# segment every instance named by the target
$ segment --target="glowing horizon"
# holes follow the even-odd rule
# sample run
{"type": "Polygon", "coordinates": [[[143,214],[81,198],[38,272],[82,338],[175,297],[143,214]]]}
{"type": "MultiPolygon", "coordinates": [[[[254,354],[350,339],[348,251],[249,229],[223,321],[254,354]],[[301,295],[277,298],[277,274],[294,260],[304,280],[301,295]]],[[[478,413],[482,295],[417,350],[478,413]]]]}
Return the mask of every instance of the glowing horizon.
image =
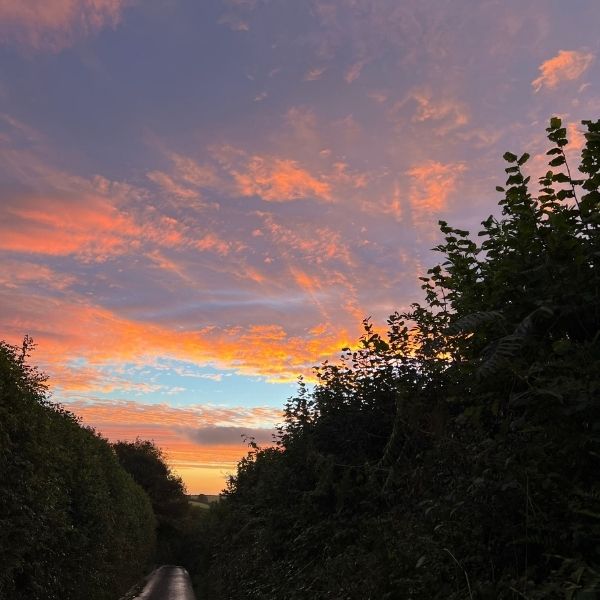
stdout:
{"type": "Polygon", "coordinates": [[[299,376],[354,342],[367,315],[380,327],[389,314],[422,299],[417,278],[435,263],[438,218],[477,233],[480,222],[497,209],[495,186],[503,183],[503,151],[530,152],[532,181],[545,167],[543,127],[551,115],[560,115],[568,126],[571,155],[581,149],[580,119],[600,117],[599,3],[588,0],[569,6],[554,0],[484,2],[421,0],[317,0],[273,3],[262,0],[173,0],[8,0],[0,5],[0,189],[0,338],[17,345],[27,333],[39,344],[32,361],[49,374],[53,397],[111,440],[149,437],[162,447],[191,492],[215,493],[246,450],[241,438],[246,432],[267,443],[299,376]]]}

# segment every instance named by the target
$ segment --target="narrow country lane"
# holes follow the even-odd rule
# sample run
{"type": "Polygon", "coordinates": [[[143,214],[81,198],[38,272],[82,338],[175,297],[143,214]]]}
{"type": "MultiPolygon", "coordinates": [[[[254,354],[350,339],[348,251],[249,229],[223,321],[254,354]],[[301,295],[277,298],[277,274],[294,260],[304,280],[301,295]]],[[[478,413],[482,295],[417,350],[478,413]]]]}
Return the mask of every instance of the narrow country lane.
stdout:
{"type": "Polygon", "coordinates": [[[183,567],[165,565],[157,569],[140,594],[135,600],[196,600],[187,571],[183,567]]]}

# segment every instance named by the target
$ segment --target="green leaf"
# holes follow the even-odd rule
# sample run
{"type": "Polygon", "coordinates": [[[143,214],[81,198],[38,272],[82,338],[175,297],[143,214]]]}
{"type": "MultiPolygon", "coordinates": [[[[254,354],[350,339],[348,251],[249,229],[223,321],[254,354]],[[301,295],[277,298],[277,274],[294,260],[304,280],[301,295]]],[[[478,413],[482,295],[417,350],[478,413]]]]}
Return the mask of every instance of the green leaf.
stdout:
{"type": "Polygon", "coordinates": [[[518,165],[521,166],[526,163],[529,159],[531,154],[525,153],[518,159],[518,165]]]}
{"type": "Polygon", "coordinates": [[[516,155],[509,152],[506,152],[503,156],[504,160],[511,163],[516,162],[518,157],[516,155]]]}
{"type": "Polygon", "coordinates": [[[560,128],[562,124],[562,120],[558,117],[552,117],[550,120],[550,129],[555,130],[559,129],[560,128]]]}
{"type": "Polygon", "coordinates": [[[556,354],[561,355],[568,353],[572,345],[570,339],[562,339],[555,341],[552,345],[553,350],[556,354]]]}
{"type": "Polygon", "coordinates": [[[509,177],[506,182],[507,185],[519,185],[523,183],[523,178],[521,174],[514,174],[509,177]]]}

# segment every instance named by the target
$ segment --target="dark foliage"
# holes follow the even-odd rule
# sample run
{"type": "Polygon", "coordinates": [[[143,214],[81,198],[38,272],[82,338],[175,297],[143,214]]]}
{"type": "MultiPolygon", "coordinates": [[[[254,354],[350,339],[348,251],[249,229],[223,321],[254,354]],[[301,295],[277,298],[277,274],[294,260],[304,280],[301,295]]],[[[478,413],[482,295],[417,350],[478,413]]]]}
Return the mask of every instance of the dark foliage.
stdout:
{"type": "Polygon", "coordinates": [[[183,534],[187,530],[190,507],[182,480],[172,473],[160,448],[150,441],[138,439],[134,442],[117,442],[113,446],[121,465],[143,489],[150,499],[157,524],[157,550],[156,563],[161,564],[178,562],[182,551],[183,534]]]}
{"type": "Polygon", "coordinates": [[[154,519],[149,499],[120,466],[110,444],[89,428],[82,427],[71,413],[49,401],[44,377],[26,361],[33,344],[29,338],[25,338],[22,349],[0,342],[0,598],[15,600],[114,600],[127,590],[143,573],[154,549],[154,519]]]}
{"type": "Polygon", "coordinates": [[[559,118],[553,118],[547,131],[552,146],[548,153],[551,169],[541,179],[537,198],[530,193],[530,182],[522,170],[529,157],[506,153],[507,187],[500,187],[502,216],[485,219],[478,243],[464,231],[439,223],[445,241],[436,248],[445,258],[422,278],[426,303],[389,318],[387,335],[381,337],[367,320],[358,351],[344,350],[339,364],[324,364],[316,370],[318,384],[311,390],[301,382],[299,392],[288,404],[278,446],[261,449],[254,445],[231,479],[224,500],[210,510],[197,551],[196,578],[212,599],[373,599],[598,598],[600,586],[600,122],[584,122],[587,132],[577,180],[565,162],[566,131],[559,118]]]}

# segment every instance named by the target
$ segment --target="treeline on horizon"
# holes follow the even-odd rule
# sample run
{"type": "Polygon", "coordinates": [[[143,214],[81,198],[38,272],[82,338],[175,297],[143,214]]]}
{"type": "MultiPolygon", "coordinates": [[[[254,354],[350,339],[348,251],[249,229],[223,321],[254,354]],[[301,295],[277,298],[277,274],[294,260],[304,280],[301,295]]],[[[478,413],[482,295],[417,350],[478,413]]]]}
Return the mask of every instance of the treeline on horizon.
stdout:
{"type": "Polygon", "coordinates": [[[338,363],[325,363],[316,369],[317,385],[310,387],[300,380],[298,393],[285,406],[285,418],[272,447],[252,446],[229,481],[221,501],[204,510],[189,504],[182,482],[169,469],[159,448],[147,441],[111,444],[48,399],[44,378],[26,362],[31,342],[26,337],[23,348],[0,344],[0,598],[114,600],[154,564],[174,561],[189,568],[198,596],[207,600],[388,600],[541,599],[592,600],[600,591],[600,122],[584,121],[585,137],[577,178],[566,157],[566,130],[557,117],[548,126],[549,168],[535,197],[523,169],[530,156],[505,153],[507,184],[499,188],[502,215],[485,219],[477,242],[467,232],[439,222],[444,241],[437,248],[444,260],[421,277],[426,301],[389,317],[387,334],[379,334],[367,319],[357,350],[343,349],[338,363]]]}

